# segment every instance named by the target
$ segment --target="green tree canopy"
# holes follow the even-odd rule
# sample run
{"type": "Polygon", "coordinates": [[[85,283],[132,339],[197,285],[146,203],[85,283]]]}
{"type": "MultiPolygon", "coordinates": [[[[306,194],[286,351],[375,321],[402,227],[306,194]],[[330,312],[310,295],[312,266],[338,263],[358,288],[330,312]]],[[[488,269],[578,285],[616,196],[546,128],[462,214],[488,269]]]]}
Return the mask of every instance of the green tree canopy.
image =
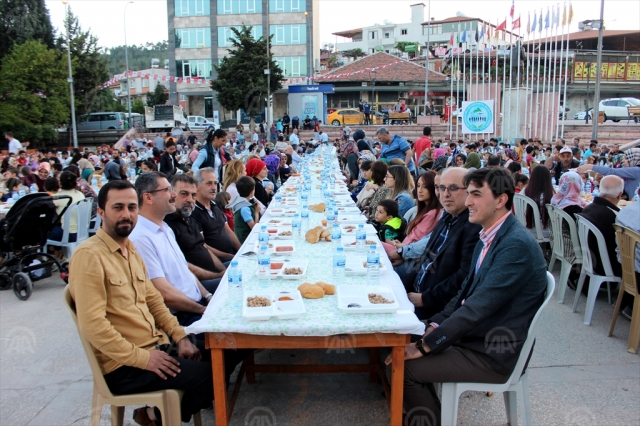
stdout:
{"type": "MultiPolygon", "coordinates": [[[[133,45],[128,46],[129,66],[129,70],[139,70],[151,68],[153,58],[159,59],[159,67],[164,68],[164,59],[168,59],[168,41],[164,41],[156,43],[148,43],[139,46],[133,45]]],[[[126,68],[125,53],[125,46],[119,46],[109,49],[103,56],[108,59],[108,71],[110,75],[120,74],[124,72],[126,68]]]]}
{"type": "Polygon", "coordinates": [[[5,119],[12,118],[24,120],[34,125],[45,124],[59,125],[66,122],[70,114],[69,107],[69,88],[66,81],[67,75],[67,66],[66,62],[59,52],[48,48],[45,44],[37,41],[28,41],[23,44],[17,45],[2,59],[0,70],[0,115],[5,119]]]}
{"type": "Polygon", "coordinates": [[[165,91],[164,86],[158,83],[155,88],[153,92],[147,94],[147,106],[152,107],[156,105],[164,105],[168,99],[168,95],[165,91]]]}
{"type": "Polygon", "coordinates": [[[101,49],[98,45],[98,39],[88,31],[83,31],[76,17],[68,6],[64,23],[66,28],[56,41],[56,45],[64,54],[67,50],[67,28],[69,32],[70,48],[72,61],[76,114],[83,114],[96,111],[100,108],[96,103],[97,92],[101,90],[101,85],[109,79],[108,66],[108,60],[101,53],[101,49]]]}
{"type": "Polygon", "coordinates": [[[412,46],[413,48],[408,49],[412,52],[417,52],[418,50],[418,46],[421,44],[417,42],[400,41],[396,43],[394,47],[398,50],[402,52],[408,52],[407,47],[412,46]]]}
{"type": "Polygon", "coordinates": [[[45,0],[2,0],[0,3],[0,60],[9,53],[14,44],[21,44],[29,40],[37,40],[42,42],[45,46],[50,48],[54,46],[54,32],[51,23],[48,10],[45,5],[45,0]]]}
{"type": "MultiPolygon", "coordinates": [[[[218,99],[221,105],[228,111],[234,111],[243,108],[247,114],[253,115],[260,112],[265,105],[264,100],[267,95],[267,77],[264,73],[268,63],[266,52],[266,40],[263,36],[256,40],[251,34],[252,27],[243,25],[240,29],[231,28],[234,35],[230,40],[232,44],[227,57],[223,58],[219,66],[213,66],[217,72],[217,79],[212,81],[211,88],[218,92],[218,99]]],[[[273,55],[269,56],[270,67],[270,82],[269,86],[272,93],[282,88],[283,72],[273,59],[273,55]]]]}

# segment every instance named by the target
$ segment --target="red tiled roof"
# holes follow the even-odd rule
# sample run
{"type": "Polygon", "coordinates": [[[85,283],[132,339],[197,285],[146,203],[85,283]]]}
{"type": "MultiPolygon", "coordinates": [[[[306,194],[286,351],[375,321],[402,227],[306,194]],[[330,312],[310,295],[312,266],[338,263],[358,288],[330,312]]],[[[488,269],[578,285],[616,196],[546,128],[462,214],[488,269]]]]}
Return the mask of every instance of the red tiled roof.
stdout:
{"type": "MultiPolygon", "coordinates": [[[[425,82],[425,68],[415,62],[404,60],[395,56],[383,52],[379,52],[374,54],[364,57],[334,70],[324,76],[334,75],[334,78],[323,78],[318,81],[323,82],[357,82],[368,81],[373,77],[379,82],[425,82]],[[368,74],[370,69],[376,69],[375,73],[368,74]]],[[[446,79],[446,75],[436,72],[430,71],[429,78],[433,81],[441,81],[446,79]]]]}

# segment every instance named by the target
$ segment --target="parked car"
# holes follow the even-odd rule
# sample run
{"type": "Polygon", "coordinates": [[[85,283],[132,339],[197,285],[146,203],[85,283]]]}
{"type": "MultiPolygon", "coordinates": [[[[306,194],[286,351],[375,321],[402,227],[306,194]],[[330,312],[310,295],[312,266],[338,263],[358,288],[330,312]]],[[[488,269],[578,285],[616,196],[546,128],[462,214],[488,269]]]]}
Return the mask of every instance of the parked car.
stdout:
{"type": "Polygon", "coordinates": [[[121,130],[125,129],[125,124],[127,120],[127,114],[120,112],[102,112],[98,113],[93,113],[81,116],[78,121],[77,126],[77,130],[81,131],[86,130],[121,130]]]}
{"type": "MultiPolygon", "coordinates": [[[[576,120],[585,120],[585,117],[586,113],[583,109],[583,111],[580,111],[574,114],[573,119],[576,120]]],[[[593,108],[589,108],[589,116],[591,120],[593,117],[593,108]]]]}
{"type": "Polygon", "coordinates": [[[344,109],[338,109],[331,113],[327,117],[327,123],[336,126],[340,126],[344,124],[349,125],[354,125],[361,124],[364,119],[364,115],[360,113],[359,109],[351,108],[344,109]]]}
{"type": "Polygon", "coordinates": [[[213,127],[217,130],[220,126],[211,120],[205,118],[201,116],[188,116],[188,121],[189,127],[191,130],[200,128],[207,129],[210,127],[213,127]]]}
{"type": "MultiPolygon", "coordinates": [[[[628,97],[626,98],[614,98],[602,100],[599,104],[599,111],[604,111],[604,119],[605,123],[609,118],[614,122],[618,122],[621,120],[626,120],[630,119],[627,107],[630,106],[640,106],[640,100],[628,97]]],[[[633,117],[634,121],[637,121],[637,117],[633,117]]]]}

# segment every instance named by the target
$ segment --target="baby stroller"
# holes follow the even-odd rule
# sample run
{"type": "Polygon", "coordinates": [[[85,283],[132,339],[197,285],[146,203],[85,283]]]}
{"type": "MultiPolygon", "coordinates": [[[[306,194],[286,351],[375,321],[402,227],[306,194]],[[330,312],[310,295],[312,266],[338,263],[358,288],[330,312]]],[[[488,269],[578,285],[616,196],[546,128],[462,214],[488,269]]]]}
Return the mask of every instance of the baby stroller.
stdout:
{"type": "Polygon", "coordinates": [[[18,200],[11,208],[4,219],[0,220],[0,248],[3,257],[0,266],[0,290],[5,290],[12,286],[15,294],[20,300],[27,300],[32,292],[32,282],[50,277],[54,264],[59,269],[62,279],[67,281],[68,277],[67,264],[62,265],[53,255],[43,252],[43,246],[49,233],[72,202],[72,198],[64,195],[52,196],[41,192],[26,195],[18,200]],[[65,199],[67,204],[59,216],[57,213],[54,200],[65,199]]]}

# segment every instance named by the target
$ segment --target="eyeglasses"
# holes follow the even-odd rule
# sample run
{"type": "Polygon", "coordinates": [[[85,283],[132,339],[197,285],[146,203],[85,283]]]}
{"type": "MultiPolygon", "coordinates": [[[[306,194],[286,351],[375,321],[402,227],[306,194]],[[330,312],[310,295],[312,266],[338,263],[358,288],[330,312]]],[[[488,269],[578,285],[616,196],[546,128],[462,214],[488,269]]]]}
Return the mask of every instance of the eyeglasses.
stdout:
{"type": "Polygon", "coordinates": [[[440,193],[443,193],[448,190],[450,192],[449,193],[453,194],[459,191],[459,190],[466,189],[466,187],[460,187],[455,184],[453,184],[449,186],[448,187],[443,185],[436,186],[436,190],[437,188],[440,193]]]}
{"type": "Polygon", "coordinates": [[[172,187],[170,186],[168,187],[167,187],[159,189],[148,191],[146,192],[149,193],[156,193],[164,191],[168,193],[172,190],[172,187]]]}

